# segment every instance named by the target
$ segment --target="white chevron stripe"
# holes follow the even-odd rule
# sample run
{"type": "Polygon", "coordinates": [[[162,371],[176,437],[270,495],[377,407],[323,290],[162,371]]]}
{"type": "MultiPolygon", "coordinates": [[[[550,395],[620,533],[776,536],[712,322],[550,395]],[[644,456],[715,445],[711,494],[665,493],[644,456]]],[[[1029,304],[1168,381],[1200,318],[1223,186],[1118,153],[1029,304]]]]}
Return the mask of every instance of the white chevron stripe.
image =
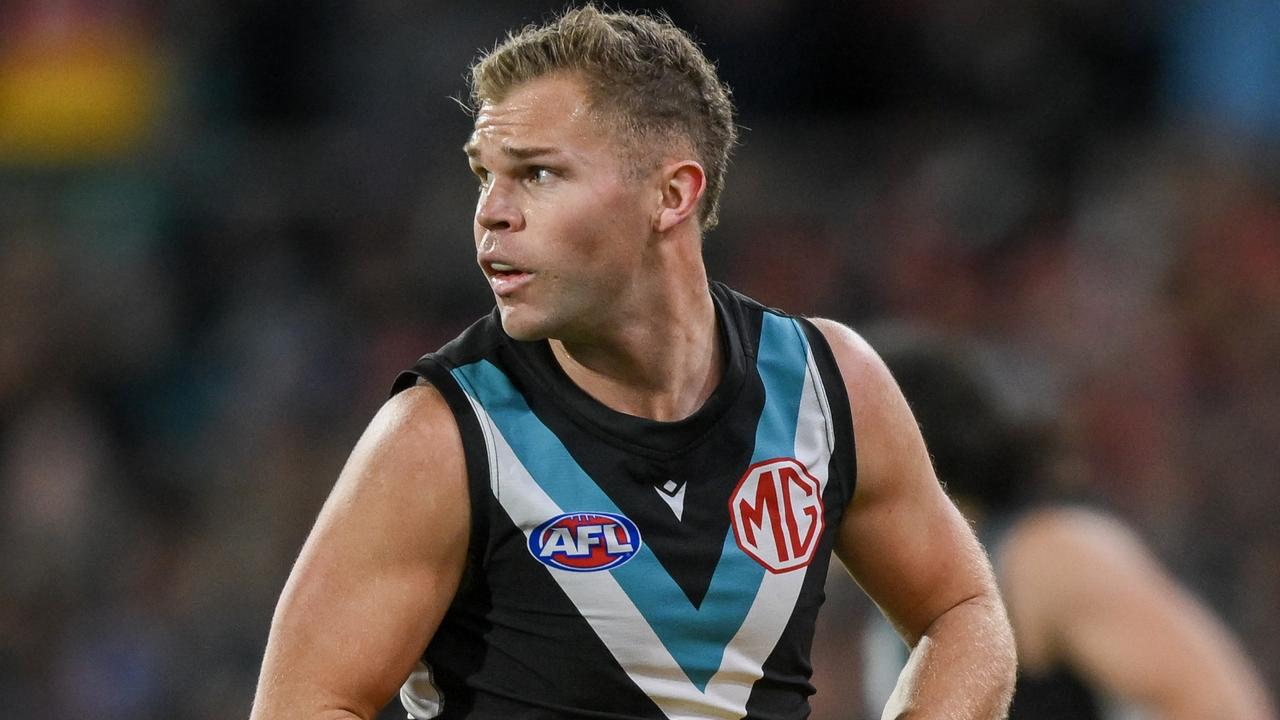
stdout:
{"type": "MultiPolygon", "coordinates": [[[[570,598],[629,675],[670,719],[706,717],[709,710],[702,695],[690,681],[630,598],[610,572],[583,573],[547,568],[552,576],[570,598]]],[[[517,457],[487,414],[482,414],[482,423],[490,425],[493,443],[490,450],[496,460],[495,491],[501,489],[501,503],[513,521],[527,537],[542,521],[563,513],[600,511],[604,508],[560,508],[540,487],[517,457]]],[[[713,717],[734,718],[742,717],[733,706],[715,707],[713,717]]]]}
{"type": "MultiPolygon", "coordinates": [[[[756,599],[739,633],[729,642],[721,668],[708,685],[708,690],[745,687],[744,695],[749,695],[751,686],[761,675],[764,662],[772,651],[790,619],[808,568],[804,572],[766,573],[756,599]]],[[[807,357],[808,369],[801,399],[794,457],[807,467],[824,492],[828,482],[828,467],[834,445],[831,421],[820,376],[811,353],[807,357]]],[[[814,563],[827,563],[826,558],[816,556],[814,563]]],[[[741,698],[742,714],[745,714],[746,696],[741,698]]]]}

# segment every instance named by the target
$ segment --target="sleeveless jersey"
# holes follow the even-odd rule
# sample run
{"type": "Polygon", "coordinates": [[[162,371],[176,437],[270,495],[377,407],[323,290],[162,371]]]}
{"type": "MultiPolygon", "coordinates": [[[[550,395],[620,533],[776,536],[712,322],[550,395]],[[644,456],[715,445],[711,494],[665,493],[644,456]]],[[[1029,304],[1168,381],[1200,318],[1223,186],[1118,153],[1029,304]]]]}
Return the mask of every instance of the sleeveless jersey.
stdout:
{"type": "Polygon", "coordinates": [[[855,462],[848,399],[830,348],[812,323],[764,307],[716,282],[711,285],[726,362],[722,378],[704,405],[688,419],[662,423],[613,411],[577,387],[562,371],[546,342],[518,342],[503,333],[496,311],[399,377],[396,392],[424,378],[440,390],[460,426],[470,487],[471,542],[462,584],[416,670],[402,688],[401,699],[413,718],[804,718],[812,691],[809,653],[830,554],[844,508],[853,495],[855,462]]]}

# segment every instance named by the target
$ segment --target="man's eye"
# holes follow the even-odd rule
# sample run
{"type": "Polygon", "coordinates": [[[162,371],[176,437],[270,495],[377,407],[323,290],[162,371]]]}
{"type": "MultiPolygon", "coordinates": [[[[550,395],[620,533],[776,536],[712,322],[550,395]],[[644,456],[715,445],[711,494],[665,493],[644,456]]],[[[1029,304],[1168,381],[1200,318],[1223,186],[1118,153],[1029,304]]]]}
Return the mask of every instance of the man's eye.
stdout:
{"type": "Polygon", "coordinates": [[[481,189],[487,188],[491,177],[490,172],[483,168],[474,168],[473,172],[481,189]]]}
{"type": "Polygon", "coordinates": [[[532,182],[537,183],[542,183],[552,178],[554,174],[549,168],[541,167],[532,167],[529,172],[529,177],[532,182]]]}

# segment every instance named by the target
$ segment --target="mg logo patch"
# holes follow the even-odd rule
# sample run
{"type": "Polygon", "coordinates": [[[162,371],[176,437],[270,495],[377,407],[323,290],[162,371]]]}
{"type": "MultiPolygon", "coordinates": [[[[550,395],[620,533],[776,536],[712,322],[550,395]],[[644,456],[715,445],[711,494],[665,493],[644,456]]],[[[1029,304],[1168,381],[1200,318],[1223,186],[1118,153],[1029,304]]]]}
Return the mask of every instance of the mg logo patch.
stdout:
{"type": "Polygon", "coordinates": [[[790,458],[775,458],[754,464],[746,471],[730,499],[730,510],[736,542],[742,550],[771,572],[782,573],[807,566],[811,561],[823,531],[825,522],[819,481],[812,477],[802,463],[790,458]]]}
{"type": "Polygon", "coordinates": [[[633,558],[642,546],[639,530],[630,519],[620,514],[606,513],[567,513],[554,517],[539,525],[529,536],[528,547],[534,558],[550,567],[577,572],[594,572],[618,567],[633,558]]]}

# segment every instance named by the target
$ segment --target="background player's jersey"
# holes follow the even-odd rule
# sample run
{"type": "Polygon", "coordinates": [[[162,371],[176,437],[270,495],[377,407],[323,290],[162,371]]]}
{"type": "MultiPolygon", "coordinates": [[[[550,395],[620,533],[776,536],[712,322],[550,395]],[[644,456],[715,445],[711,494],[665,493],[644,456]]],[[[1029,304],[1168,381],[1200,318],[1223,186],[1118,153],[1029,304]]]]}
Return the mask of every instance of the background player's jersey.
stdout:
{"type": "Polygon", "coordinates": [[[462,586],[416,671],[402,689],[401,700],[415,718],[802,718],[808,714],[811,641],[834,536],[854,488],[854,450],[848,399],[826,340],[809,322],[769,310],[723,286],[711,285],[727,363],[720,383],[699,411],[678,422],[657,422],[613,411],[586,394],[564,375],[545,342],[520,343],[505,336],[495,312],[400,377],[397,391],[425,377],[442,392],[459,422],[466,454],[472,510],[470,557],[462,586]]]}

